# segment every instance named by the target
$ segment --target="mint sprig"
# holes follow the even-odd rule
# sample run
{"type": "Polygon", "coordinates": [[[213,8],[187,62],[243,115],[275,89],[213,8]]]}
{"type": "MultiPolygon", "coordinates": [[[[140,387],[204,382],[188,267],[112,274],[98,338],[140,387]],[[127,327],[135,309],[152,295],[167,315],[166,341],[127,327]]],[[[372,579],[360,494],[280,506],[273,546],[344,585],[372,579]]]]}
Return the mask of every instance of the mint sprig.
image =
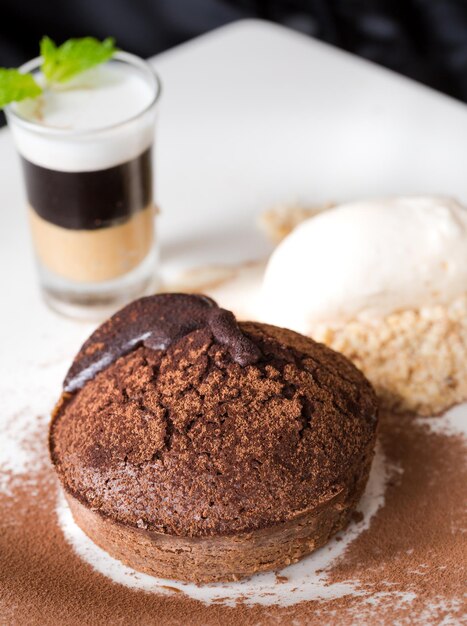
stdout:
{"type": "MultiPolygon", "coordinates": [[[[80,73],[107,61],[113,56],[116,51],[114,38],[106,38],[102,42],[92,37],[87,37],[79,39],[70,39],[58,47],[49,37],[45,36],[40,43],[40,53],[43,58],[41,70],[46,80],[49,85],[65,83],[80,73]]],[[[34,98],[41,94],[43,90],[31,74],[23,74],[17,69],[0,68],[0,109],[12,102],[18,102],[28,98],[34,98]]]]}
{"type": "Polygon", "coordinates": [[[0,109],[10,102],[23,100],[27,98],[32,98],[36,97],[42,93],[42,89],[30,74],[22,74],[16,69],[12,69],[0,68],[0,109]]]}
{"type": "Polygon", "coordinates": [[[45,36],[40,43],[40,52],[43,59],[41,69],[48,83],[62,83],[68,81],[79,73],[105,62],[111,58],[116,51],[114,39],[110,37],[101,42],[93,37],[87,37],[79,39],[70,39],[58,47],[49,37],[45,36]]]}

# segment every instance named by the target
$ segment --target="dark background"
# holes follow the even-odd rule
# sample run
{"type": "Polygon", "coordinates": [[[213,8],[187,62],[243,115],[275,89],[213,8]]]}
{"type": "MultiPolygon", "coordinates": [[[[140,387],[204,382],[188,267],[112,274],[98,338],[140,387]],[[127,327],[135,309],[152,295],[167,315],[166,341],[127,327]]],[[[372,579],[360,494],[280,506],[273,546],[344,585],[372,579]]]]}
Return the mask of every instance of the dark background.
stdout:
{"type": "Polygon", "coordinates": [[[247,17],[256,17],[277,22],[383,65],[467,102],[467,0],[95,0],[0,0],[0,66],[15,67],[38,54],[38,41],[45,33],[61,44],[66,38],[92,35],[102,38],[113,34],[119,47],[144,57],[153,55],[224,24],[247,17]]]}

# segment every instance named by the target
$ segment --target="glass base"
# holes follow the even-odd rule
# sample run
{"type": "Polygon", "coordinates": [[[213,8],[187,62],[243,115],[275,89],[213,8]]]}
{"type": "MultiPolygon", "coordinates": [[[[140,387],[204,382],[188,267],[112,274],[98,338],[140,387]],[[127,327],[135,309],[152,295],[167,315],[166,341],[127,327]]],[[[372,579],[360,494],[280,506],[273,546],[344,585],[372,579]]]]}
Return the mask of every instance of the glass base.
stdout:
{"type": "Polygon", "coordinates": [[[110,281],[95,283],[74,283],[52,273],[39,263],[39,269],[42,295],[47,305],[56,312],[67,317],[84,321],[102,321],[136,298],[156,292],[161,283],[156,272],[157,264],[157,252],[154,248],[139,266],[124,276],[110,281]]]}

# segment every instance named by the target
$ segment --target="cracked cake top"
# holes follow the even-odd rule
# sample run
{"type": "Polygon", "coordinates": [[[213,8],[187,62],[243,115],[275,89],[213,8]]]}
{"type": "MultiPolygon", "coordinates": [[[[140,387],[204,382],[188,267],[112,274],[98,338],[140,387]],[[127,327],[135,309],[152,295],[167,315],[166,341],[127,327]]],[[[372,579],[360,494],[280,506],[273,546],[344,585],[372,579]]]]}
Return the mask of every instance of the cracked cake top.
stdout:
{"type": "Polygon", "coordinates": [[[310,339],[286,329],[250,322],[241,323],[206,297],[168,294],[141,299],[119,312],[92,335],[79,352],[65,381],[65,391],[53,417],[50,432],[51,455],[64,488],[88,507],[121,523],[164,533],[185,536],[227,535],[263,528],[292,519],[339,492],[366,455],[372,454],[376,428],[377,405],[374,391],[361,373],[343,356],[310,339]]]}

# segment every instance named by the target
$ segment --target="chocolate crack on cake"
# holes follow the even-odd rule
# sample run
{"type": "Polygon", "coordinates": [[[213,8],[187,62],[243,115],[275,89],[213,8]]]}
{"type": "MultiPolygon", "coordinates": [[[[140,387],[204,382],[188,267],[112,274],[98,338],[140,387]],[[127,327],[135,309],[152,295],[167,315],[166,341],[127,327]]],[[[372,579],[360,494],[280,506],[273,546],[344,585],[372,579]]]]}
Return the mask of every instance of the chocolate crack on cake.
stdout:
{"type": "Polygon", "coordinates": [[[233,579],[292,563],[317,548],[348,523],[366,484],[373,454],[377,421],[376,395],[363,375],[344,357],[326,347],[292,331],[257,323],[241,323],[206,297],[168,294],[142,299],[125,308],[96,331],[84,345],[67,375],[64,393],[55,411],[50,430],[50,453],[76,521],[91,538],[112,555],[139,570],[164,577],[198,581],[233,579]]]}

